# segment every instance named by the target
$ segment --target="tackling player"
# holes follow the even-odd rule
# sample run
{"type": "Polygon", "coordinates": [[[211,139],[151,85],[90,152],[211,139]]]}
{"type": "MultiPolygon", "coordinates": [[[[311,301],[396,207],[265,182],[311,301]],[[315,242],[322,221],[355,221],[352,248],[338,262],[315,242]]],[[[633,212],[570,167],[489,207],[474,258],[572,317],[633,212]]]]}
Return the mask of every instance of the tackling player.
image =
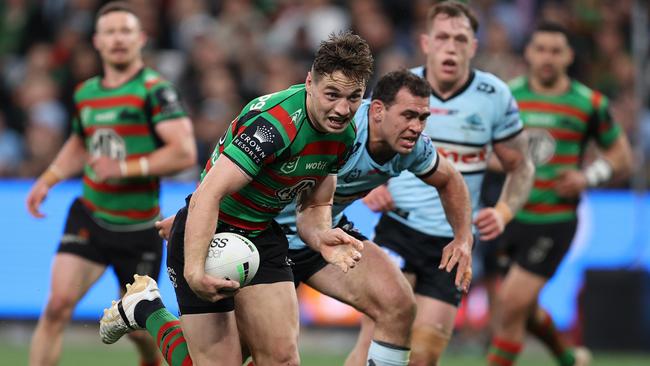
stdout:
{"type": "MultiPolygon", "coordinates": [[[[146,41],[139,19],[127,4],[116,2],[103,6],[97,14],[93,41],[103,63],[103,74],[83,82],[74,92],[75,114],[72,124],[73,132],[47,170],[34,184],[27,198],[28,211],[35,217],[43,217],[38,208],[53,185],[83,171],[83,193],[70,207],[64,233],[53,262],[50,294],[44,311],[39,321],[31,343],[30,365],[56,365],[60,355],[64,328],[78,302],[109,266],[113,267],[122,289],[135,273],[148,274],[154,278],[158,277],[162,256],[162,243],[153,224],[159,217],[159,177],[177,173],[195,164],[196,154],[191,123],[181,105],[176,90],[155,71],[144,66],[141,53],[146,41]]],[[[138,332],[131,336],[140,351],[143,365],[154,365],[160,362],[156,345],[145,332],[138,332]]]]}
{"type": "MultiPolygon", "coordinates": [[[[433,6],[429,11],[426,33],[421,36],[421,47],[426,56],[426,65],[411,70],[428,80],[433,90],[430,100],[431,113],[425,132],[437,146],[439,154],[447,158],[463,176],[469,189],[473,209],[476,214],[474,221],[482,240],[489,240],[500,234],[511,217],[523,204],[531,187],[534,169],[527,153],[527,138],[519,118],[517,105],[506,84],[491,74],[471,69],[470,62],[476,51],[477,43],[475,35],[478,25],[475,17],[464,4],[454,1],[446,1],[433,6]],[[508,176],[496,206],[477,210],[480,188],[488,157],[492,152],[501,162],[508,176]]],[[[374,240],[399,260],[403,272],[415,289],[417,312],[413,327],[411,346],[411,365],[432,365],[438,362],[452,334],[455,317],[462,293],[454,284],[455,272],[441,271],[438,267],[444,246],[453,239],[454,233],[445,216],[442,205],[438,204],[439,196],[435,189],[424,184],[412,174],[404,173],[398,177],[391,179],[387,187],[383,186],[370,193],[364,200],[371,209],[384,212],[376,228],[374,240]]],[[[358,365],[369,344],[369,339],[361,337],[348,363],[358,365]]],[[[366,328],[373,324],[364,318],[362,334],[368,334],[366,328]]]]}
{"type": "Polygon", "coordinates": [[[573,53],[567,33],[562,27],[552,23],[542,23],[535,29],[525,50],[525,57],[530,66],[529,75],[512,81],[511,88],[520,106],[522,118],[530,135],[531,154],[537,167],[533,189],[526,202],[504,234],[504,245],[512,251],[513,264],[501,285],[497,299],[495,331],[488,357],[489,365],[507,366],[513,364],[522,347],[526,328],[538,336],[552,351],[560,366],[585,365],[588,357],[575,353],[563,344],[549,315],[537,305],[539,292],[553,275],[569,248],[577,227],[576,210],[582,191],[607,184],[614,175],[625,177],[631,171],[631,153],[628,140],[610,116],[608,100],[601,94],[570,78],[566,70],[573,61],[573,53]],[[602,155],[586,167],[582,163],[586,145],[591,140],[595,141],[602,155]]]}

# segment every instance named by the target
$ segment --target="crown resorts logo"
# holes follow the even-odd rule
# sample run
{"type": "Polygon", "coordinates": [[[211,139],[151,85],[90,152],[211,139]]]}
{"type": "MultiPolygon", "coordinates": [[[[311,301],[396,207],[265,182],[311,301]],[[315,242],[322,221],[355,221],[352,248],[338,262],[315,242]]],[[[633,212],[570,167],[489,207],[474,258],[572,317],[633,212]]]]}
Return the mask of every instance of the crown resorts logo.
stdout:
{"type": "Polygon", "coordinates": [[[253,138],[257,140],[261,144],[265,143],[272,142],[275,137],[274,133],[267,127],[263,126],[257,126],[256,130],[253,135],[253,138]]]}

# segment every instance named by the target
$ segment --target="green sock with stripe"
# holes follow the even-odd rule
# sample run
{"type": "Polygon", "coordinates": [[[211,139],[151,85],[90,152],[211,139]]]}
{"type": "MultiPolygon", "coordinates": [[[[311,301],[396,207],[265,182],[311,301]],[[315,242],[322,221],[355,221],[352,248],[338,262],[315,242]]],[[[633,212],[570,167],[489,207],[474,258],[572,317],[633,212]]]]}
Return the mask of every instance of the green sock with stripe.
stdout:
{"type": "Polygon", "coordinates": [[[489,366],[511,366],[515,364],[516,359],[522,348],[522,344],[508,341],[494,337],[488,352],[487,359],[489,366]]]}
{"type": "Polygon", "coordinates": [[[163,357],[170,366],[190,366],[193,364],[190,357],[186,341],[183,335],[179,319],[171,313],[165,308],[161,308],[150,314],[146,319],[146,328],[155,340],[162,353],[163,357]]]}
{"type": "Polygon", "coordinates": [[[549,313],[539,307],[536,310],[527,321],[527,331],[533,335],[545,345],[546,345],[553,354],[559,366],[573,366],[575,363],[575,358],[573,350],[565,345],[549,313]]]}

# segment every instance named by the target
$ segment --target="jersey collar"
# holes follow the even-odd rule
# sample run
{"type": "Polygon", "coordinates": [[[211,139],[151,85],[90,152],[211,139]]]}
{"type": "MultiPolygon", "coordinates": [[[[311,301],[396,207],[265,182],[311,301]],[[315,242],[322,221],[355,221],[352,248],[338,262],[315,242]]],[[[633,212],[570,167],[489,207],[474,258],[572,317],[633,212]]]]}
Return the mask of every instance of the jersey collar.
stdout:
{"type": "MultiPolygon", "coordinates": [[[[447,98],[443,98],[439,95],[432,89],[431,93],[433,97],[443,102],[446,102],[452,99],[461,94],[469,88],[475,77],[475,71],[470,69],[470,73],[467,81],[454,93],[447,98]]],[[[424,67],[423,70],[423,78],[427,79],[426,78],[426,67],[424,67]]]]}

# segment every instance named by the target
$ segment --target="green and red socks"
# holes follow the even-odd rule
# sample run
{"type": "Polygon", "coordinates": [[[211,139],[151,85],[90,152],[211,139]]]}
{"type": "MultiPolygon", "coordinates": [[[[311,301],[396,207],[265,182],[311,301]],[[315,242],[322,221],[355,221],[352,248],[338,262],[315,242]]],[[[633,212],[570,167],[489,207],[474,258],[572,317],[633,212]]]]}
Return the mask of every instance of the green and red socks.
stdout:
{"type": "Polygon", "coordinates": [[[166,309],[159,298],[152,301],[142,301],[135,306],[134,313],[134,317],[137,324],[145,328],[155,340],[162,354],[168,365],[173,366],[192,366],[193,364],[189,354],[188,347],[181,328],[180,320],[166,309]]]}
{"type": "Polygon", "coordinates": [[[522,348],[522,343],[507,341],[497,337],[493,337],[491,345],[488,351],[487,360],[489,366],[510,366],[514,365],[516,359],[522,348]]]}
{"type": "Polygon", "coordinates": [[[528,320],[526,325],[527,331],[533,335],[545,345],[553,354],[559,365],[560,366],[573,366],[575,363],[575,356],[573,350],[565,345],[550,315],[544,310],[538,307],[528,320]]]}

